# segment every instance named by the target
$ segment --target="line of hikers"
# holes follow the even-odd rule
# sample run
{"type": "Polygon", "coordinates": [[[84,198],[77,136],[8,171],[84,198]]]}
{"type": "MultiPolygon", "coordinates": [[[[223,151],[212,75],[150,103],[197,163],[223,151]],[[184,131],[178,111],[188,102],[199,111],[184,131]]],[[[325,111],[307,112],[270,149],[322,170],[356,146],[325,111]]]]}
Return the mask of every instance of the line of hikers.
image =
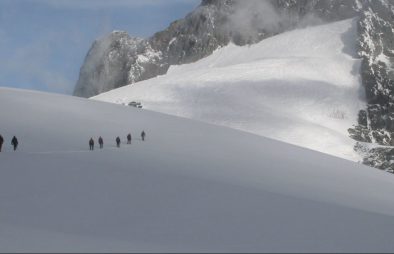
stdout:
{"type": "MultiPolygon", "coordinates": [[[[93,138],[92,137],[89,141],[89,148],[90,150],[94,150],[94,147],[95,143],[93,138]]],[[[102,149],[104,145],[104,142],[102,137],[100,136],[98,140],[99,146],[100,144],[100,149],[102,149]]],[[[127,144],[131,144],[132,137],[130,133],[129,133],[126,138],[127,138],[127,144]]],[[[120,146],[121,140],[119,136],[115,139],[118,149],[120,146]]],[[[145,139],[146,134],[145,131],[142,131],[141,134],[141,138],[143,142],[145,139]]]]}
{"type": "MultiPolygon", "coordinates": [[[[18,140],[14,135],[11,141],[11,145],[13,146],[14,151],[17,149],[18,145],[18,140]]],[[[2,151],[2,147],[4,142],[4,139],[2,135],[0,135],[0,152],[2,151]]]]}
{"type": "MultiPolygon", "coordinates": [[[[16,151],[19,143],[18,139],[16,137],[14,135],[11,141],[11,145],[13,146],[13,150],[16,151]]],[[[89,144],[90,150],[94,150],[94,141],[92,137],[89,141],[89,144]]],[[[2,135],[0,133],[0,152],[2,151],[2,147],[4,143],[4,139],[2,135]]],[[[102,149],[104,144],[103,138],[100,136],[98,140],[99,146],[100,144],[100,149],[102,149]]],[[[130,133],[127,136],[127,144],[131,144],[132,137],[130,133]]],[[[143,142],[145,139],[146,134],[145,131],[142,131],[141,134],[141,138],[143,142]]],[[[117,147],[120,147],[120,143],[121,143],[120,137],[117,137],[116,140],[117,147]]]]}

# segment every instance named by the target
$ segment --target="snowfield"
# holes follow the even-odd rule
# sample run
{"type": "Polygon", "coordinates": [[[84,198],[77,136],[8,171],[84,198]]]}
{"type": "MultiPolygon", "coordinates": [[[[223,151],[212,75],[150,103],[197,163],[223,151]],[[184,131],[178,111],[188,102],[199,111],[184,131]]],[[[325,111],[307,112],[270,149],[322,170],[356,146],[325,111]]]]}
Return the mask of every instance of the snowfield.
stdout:
{"type": "Polygon", "coordinates": [[[360,156],[353,149],[355,142],[349,138],[347,130],[356,124],[359,110],[365,108],[364,96],[359,73],[361,61],[356,56],[357,20],[346,20],[341,22],[295,30],[272,37],[254,45],[242,47],[232,45],[219,49],[210,56],[195,63],[171,67],[166,75],[100,94],[92,99],[121,104],[127,104],[132,101],[141,102],[144,108],[159,112],[193,119],[237,129],[286,142],[354,161],[360,161],[360,156]]]}
{"type": "Polygon", "coordinates": [[[5,151],[0,154],[0,252],[192,252],[390,252],[394,251],[392,236],[394,232],[394,179],[390,174],[345,160],[245,132],[139,109],[73,97],[0,88],[0,132],[5,138],[5,151]],[[102,150],[88,151],[88,139],[103,136],[106,147],[102,150]],[[123,145],[116,149],[114,140],[119,134],[124,141],[128,131],[133,133],[132,145],[123,145]],[[10,139],[14,134],[20,139],[20,150],[11,152],[10,139]],[[142,142],[137,135],[144,129],[147,133],[147,142],[142,142]]]}

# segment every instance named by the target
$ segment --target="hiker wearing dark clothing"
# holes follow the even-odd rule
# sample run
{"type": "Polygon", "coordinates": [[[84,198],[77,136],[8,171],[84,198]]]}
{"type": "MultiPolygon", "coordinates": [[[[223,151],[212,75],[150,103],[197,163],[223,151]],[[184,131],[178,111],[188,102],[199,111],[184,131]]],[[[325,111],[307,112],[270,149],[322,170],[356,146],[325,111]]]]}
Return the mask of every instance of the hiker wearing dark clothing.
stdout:
{"type": "Polygon", "coordinates": [[[0,151],[1,153],[3,143],[4,141],[3,137],[0,135],[0,151]]]}
{"type": "Polygon", "coordinates": [[[145,139],[146,134],[143,130],[141,134],[142,141],[146,140],[145,139]]]}
{"type": "Polygon", "coordinates": [[[89,144],[90,150],[94,150],[94,141],[92,137],[89,141],[89,144]]]}
{"type": "Polygon", "coordinates": [[[120,147],[120,143],[121,141],[119,137],[117,137],[116,140],[117,147],[120,147]]]}
{"type": "Polygon", "coordinates": [[[16,137],[14,135],[11,141],[12,146],[13,144],[14,152],[16,150],[18,145],[18,141],[16,137]]]}
{"type": "Polygon", "coordinates": [[[127,144],[131,144],[132,137],[131,134],[128,134],[127,137],[127,144]]]}
{"type": "Polygon", "coordinates": [[[103,147],[104,142],[103,141],[102,137],[100,136],[98,140],[100,147],[101,150],[103,147]]]}

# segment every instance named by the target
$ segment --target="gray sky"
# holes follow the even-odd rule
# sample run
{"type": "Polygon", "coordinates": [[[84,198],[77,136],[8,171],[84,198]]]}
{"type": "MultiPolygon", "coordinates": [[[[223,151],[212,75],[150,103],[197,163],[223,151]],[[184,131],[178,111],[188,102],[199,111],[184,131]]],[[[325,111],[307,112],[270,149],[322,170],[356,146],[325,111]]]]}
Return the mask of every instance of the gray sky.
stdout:
{"type": "Polygon", "coordinates": [[[0,86],[31,89],[60,93],[71,94],[78,77],[80,68],[92,42],[97,38],[114,30],[125,30],[132,36],[148,37],[154,33],[165,28],[173,21],[183,17],[200,3],[200,0],[68,0],[0,0],[0,86]]]}

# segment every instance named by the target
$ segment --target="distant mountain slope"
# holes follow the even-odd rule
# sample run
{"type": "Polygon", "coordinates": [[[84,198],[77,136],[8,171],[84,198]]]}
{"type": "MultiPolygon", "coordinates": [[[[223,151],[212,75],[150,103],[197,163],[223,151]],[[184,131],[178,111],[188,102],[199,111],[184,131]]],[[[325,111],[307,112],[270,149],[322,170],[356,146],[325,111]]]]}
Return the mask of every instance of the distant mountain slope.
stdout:
{"type": "Polygon", "coordinates": [[[355,141],[348,136],[348,128],[357,123],[358,112],[366,106],[360,79],[360,70],[361,60],[357,58],[356,42],[357,34],[357,20],[347,20],[331,24],[295,30],[272,37],[252,46],[241,46],[230,45],[215,51],[212,55],[194,63],[171,67],[166,75],[127,86],[98,95],[92,99],[128,105],[132,101],[141,102],[144,108],[239,129],[356,161],[362,160],[354,149],[355,141]]]}
{"type": "Polygon", "coordinates": [[[394,203],[392,197],[394,190],[394,178],[387,174],[358,164],[261,137],[233,130],[143,110],[73,97],[0,88],[0,105],[1,133],[6,139],[4,152],[0,153],[0,251],[5,252],[308,252],[392,252],[394,248],[392,237],[394,233],[394,203]],[[90,152],[86,146],[91,135],[96,139],[100,134],[104,137],[105,149],[90,152]],[[119,134],[123,140],[128,131],[133,134],[132,145],[121,144],[121,148],[114,147],[114,138],[119,134]],[[16,134],[20,141],[20,149],[16,152],[10,151],[9,138],[16,134]],[[147,142],[142,142],[137,136],[143,128],[148,134],[147,142]]]}

